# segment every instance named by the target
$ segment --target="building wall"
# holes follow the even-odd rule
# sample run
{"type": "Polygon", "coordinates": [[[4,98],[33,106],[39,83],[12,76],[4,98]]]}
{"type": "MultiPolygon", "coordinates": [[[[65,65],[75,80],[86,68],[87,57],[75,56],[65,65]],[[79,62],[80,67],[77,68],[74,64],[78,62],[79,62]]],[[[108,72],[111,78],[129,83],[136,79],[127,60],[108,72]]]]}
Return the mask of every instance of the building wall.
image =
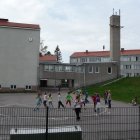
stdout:
{"type": "MultiPolygon", "coordinates": [[[[136,76],[140,76],[140,54],[136,54],[138,55],[122,55],[120,58],[120,72],[121,76],[129,76],[131,77],[136,76]]],[[[93,57],[90,56],[89,58],[87,55],[86,63],[90,62],[91,63],[98,63],[100,59],[101,64],[103,62],[111,62],[110,59],[110,57],[98,57],[98,58],[93,56],[93,57]],[[88,61],[91,60],[93,61],[88,61]]],[[[70,60],[71,64],[77,64],[76,60],[79,58],[76,58],[70,57],[70,60]]],[[[82,64],[82,61],[80,57],[79,60],[80,58],[80,63],[78,64],[82,64]]]]}
{"type": "MultiPolygon", "coordinates": [[[[117,78],[117,69],[118,71],[117,63],[115,62],[109,62],[107,63],[85,63],[79,66],[75,65],[73,65],[73,66],[69,64],[69,66],[73,67],[71,72],[70,70],[69,72],[64,70],[63,72],[51,70],[44,70],[45,65],[51,65],[55,67],[57,65],[53,64],[40,64],[40,79],[47,79],[49,84],[50,83],[52,82],[52,79],[56,81],[64,79],[70,80],[74,80],[74,88],[90,85],[97,83],[104,82],[104,81],[112,79],[117,78]],[[99,68],[99,72],[96,72],[95,68],[97,67],[99,68]],[[111,70],[111,73],[108,73],[108,69],[110,66],[111,70]],[[77,71],[80,67],[81,71],[77,71]],[[91,71],[89,70],[92,69],[91,71]]],[[[64,67],[68,66],[68,64],[66,65],[64,65],[64,67]]]]}
{"type": "Polygon", "coordinates": [[[9,88],[12,85],[16,85],[17,88],[25,88],[26,85],[30,85],[34,87],[36,87],[38,84],[37,78],[38,74],[37,75],[39,64],[39,55],[40,35],[40,30],[25,29],[17,28],[0,27],[0,83],[1,87],[9,88]]]}

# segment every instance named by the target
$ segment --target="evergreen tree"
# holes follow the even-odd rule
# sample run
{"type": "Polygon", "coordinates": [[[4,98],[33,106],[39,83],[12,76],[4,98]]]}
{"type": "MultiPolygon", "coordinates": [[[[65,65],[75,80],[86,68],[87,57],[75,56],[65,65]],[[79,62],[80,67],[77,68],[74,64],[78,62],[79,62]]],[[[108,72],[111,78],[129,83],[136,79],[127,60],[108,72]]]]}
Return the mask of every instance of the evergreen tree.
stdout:
{"type": "Polygon", "coordinates": [[[57,46],[54,52],[54,54],[55,54],[57,58],[57,62],[60,63],[61,63],[62,59],[62,55],[58,45],[57,46]]]}

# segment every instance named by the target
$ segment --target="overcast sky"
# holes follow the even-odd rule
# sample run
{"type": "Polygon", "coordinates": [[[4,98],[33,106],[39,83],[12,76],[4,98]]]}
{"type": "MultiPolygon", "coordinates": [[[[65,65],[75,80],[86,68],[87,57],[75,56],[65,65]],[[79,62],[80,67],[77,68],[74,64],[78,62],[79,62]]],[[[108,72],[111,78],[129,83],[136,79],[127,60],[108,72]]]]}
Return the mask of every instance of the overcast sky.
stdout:
{"type": "Polygon", "coordinates": [[[113,13],[113,7],[118,14],[119,8],[121,11],[121,25],[125,27],[121,31],[121,48],[130,49],[140,49],[140,15],[139,17],[140,11],[140,0],[21,0],[0,0],[0,18],[8,18],[12,22],[39,24],[41,28],[41,39],[44,40],[44,45],[48,46],[48,52],[49,50],[52,54],[58,44],[62,54],[63,62],[69,62],[69,57],[73,52],[86,51],[84,50],[95,51],[101,51],[105,44],[105,50],[109,50],[109,18],[113,13]]]}

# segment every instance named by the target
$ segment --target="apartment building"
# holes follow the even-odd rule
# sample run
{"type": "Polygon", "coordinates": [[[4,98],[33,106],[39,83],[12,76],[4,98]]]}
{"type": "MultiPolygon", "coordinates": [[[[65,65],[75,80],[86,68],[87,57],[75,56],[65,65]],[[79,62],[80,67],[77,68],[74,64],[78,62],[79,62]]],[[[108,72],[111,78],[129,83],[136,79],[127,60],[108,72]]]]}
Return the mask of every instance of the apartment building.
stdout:
{"type": "MultiPolygon", "coordinates": [[[[120,74],[123,76],[127,76],[131,77],[136,76],[140,76],[140,50],[127,50],[121,49],[120,52],[120,74]]],[[[98,51],[90,52],[87,50],[84,52],[74,52],[70,57],[70,63],[73,64],[92,63],[107,62],[111,62],[110,51],[98,51]]]]}

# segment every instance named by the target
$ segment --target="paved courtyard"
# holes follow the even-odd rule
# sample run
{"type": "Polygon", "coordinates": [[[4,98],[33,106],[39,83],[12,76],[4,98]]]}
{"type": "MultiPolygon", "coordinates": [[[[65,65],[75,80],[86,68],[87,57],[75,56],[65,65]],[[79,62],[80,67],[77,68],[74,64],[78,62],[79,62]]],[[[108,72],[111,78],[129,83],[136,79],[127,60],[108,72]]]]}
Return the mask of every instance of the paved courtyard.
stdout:
{"type": "MultiPolygon", "coordinates": [[[[81,114],[81,120],[77,122],[76,120],[75,113],[73,109],[68,107],[65,109],[49,109],[48,124],[49,128],[56,127],[73,126],[77,125],[81,127],[82,133],[82,140],[108,140],[113,139],[123,140],[140,139],[139,131],[140,125],[139,127],[140,122],[139,117],[139,107],[134,107],[130,104],[117,101],[112,101],[112,106],[111,110],[106,109],[104,105],[104,101],[101,100],[102,107],[101,112],[98,116],[95,112],[94,113],[92,100],[89,96],[90,103],[86,104],[86,109],[82,109],[81,114]]],[[[8,94],[0,94],[0,140],[10,140],[10,130],[13,128],[46,128],[46,110],[42,105],[40,111],[33,111],[33,107],[35,106],[35,101],[36,93],[10,93],[12,94],[6,93],[8,94]]],[[[52,92],[54,106],[57,108],[57,91],[52,92]]],[[[68,91],[64,90],[61,93],[63,99],[63,103],[65,103],[65,97],[68,91]]]]}
{"type": "MultiPolygon", "coordinates": [[[[27,107],[34,107],[35,105],[35,99],[37,94],[35,93],[1,93],[0,96],[0,104],[1,108],[3,105],[3,107],[16,105],[16,106],[27,107]]],[[[112,101],[112,107],[131,107],[132,105],[128,103],[125,103],[117,101],[112,101]]],[[[53,98],[54,107],[58,108],[57,107],[57,99],[58,91],[51,91],[47,92],[47,94],[51,93],[53,98]]],[[[62,90],[61,92],[63,103],[65,103],[65,98],[67,94],[68,91],[66,90],[62,90]]],[[[91,98],[89,96],[88,100],[90,101],[87,105],[86,103],[86,107],[93,107],[93,103],[91,98]]],[[[101,99],[101,104],[104,105],[104,101],[102,100],[101,99]]],[[[42,106],[43,108],[43,105],[42,106]]]]}

